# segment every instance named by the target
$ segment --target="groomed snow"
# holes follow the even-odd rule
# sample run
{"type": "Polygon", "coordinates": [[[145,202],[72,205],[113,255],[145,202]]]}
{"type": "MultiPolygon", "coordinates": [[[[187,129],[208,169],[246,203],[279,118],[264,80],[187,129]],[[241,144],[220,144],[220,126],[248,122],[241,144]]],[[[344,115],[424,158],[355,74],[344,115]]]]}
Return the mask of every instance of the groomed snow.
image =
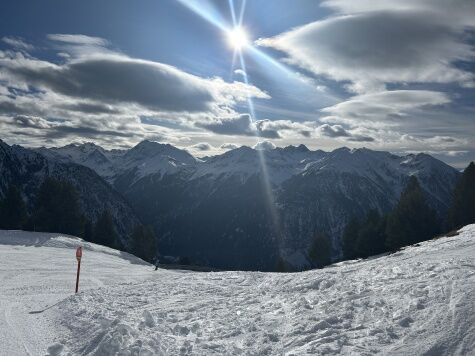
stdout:
{"type": "Polygon", "coordinates": [[[188,354],[205,355],[218,354],[317,355],[321,354],[448,355],[475,355],[475,224],[461,230],[460,235],[429,241],[394,254],[362,261],[349,261],[320,270],[289,274],[246,272],[198,272],[158,270],[129,255],[88,243],[83,254],[80,291],[78,295],[73,294],[76,263],[74,256],[75,246],[85,243],[78,239],[52,234],[0,231],[0,355],[118,355],[163,355],[188,354]]]}

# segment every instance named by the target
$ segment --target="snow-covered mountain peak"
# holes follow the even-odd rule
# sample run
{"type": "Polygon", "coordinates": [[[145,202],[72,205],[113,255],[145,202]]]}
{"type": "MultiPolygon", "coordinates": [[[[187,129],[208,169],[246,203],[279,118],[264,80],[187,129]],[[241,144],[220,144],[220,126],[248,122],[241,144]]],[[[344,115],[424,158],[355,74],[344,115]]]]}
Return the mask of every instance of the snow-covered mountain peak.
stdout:
{"type": "Polygon", "coordinates": [[[179,161],[181,160],[187,163],[195,162],[196,160],[191,154],[184,150],[175,147],[169,144],[164,144],[156,142],[146,140],[141,142],[129,150],[125,153],[124,158],[127,161],[132,160],[149,159],[159,155],[161,156],[174,158],[179,161]]]}
{"type": "Polygon", "coordinates": [[[92,143],[74,144],[59,148],[39,149],[40,153],[50,157],[74,162],[91,168],[112,184],[121,176],[121,182],[127,181],[126,185],[130,186],[145,176],[157,174],[161,176],[185,172],[189,179],[208,177],[212,179],[225,179],[234,177],[243,182],[250,177],[266,173],[268,178],[275,187],[296,175],[310,176],[329,173],[337,175],[348,174],[368,179],[380,185],[390,184],[399,188],[405,184],[405,177],[412,175],[428,178],[436,172],[438,176],[454,176],[453,168],[427,154],[399,156],[383,151],[376,151],[366,148],[351,149],[347,147],[342,147],[329,152],[309,150],[305,145],[281,147],[265,150],[243,146],[228,151],[222,154],[198,160],[187,151],[171,145],[145,140],[128,150],[108,151],[92,143]]]}
{"type": "Polygon", "coordinates": [[[297,146],[290,145],[283,148],[276,148],[277,150],[281,150],[285,152],[308,152],[310,151],[307,146],[303,145],[305,144],[301,144],[297,146]]]}

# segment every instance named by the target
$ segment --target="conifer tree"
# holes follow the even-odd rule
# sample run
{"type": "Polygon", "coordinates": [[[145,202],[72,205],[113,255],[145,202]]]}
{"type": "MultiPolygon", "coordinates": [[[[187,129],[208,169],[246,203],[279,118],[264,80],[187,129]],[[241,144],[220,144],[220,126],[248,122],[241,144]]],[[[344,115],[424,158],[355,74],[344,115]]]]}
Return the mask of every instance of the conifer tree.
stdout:
{"type": "Polygon", "coordinates": [[[84,219],[83,235],[82,236],[85,241],[93,242],[93,225],[90,220],[86,219],[84,219]]]}
{"type": "Polygon", "coordinates": [[[121,247],[111,214],[108,210],[104,210],[97,220],[94,226],[93,237],[93,242],[106,246],[120,249],[121,247]]]}
{"type": "Polygon", "coordinates": [[[329,237],[325,234],[321,233],[317,233],[310,247],[308,254],[313,264],[318,268],[322,267],[331,263],[331,243],[329,237]]]}
{"type": "Polygon", "coordinates": [[[82,220],[79,205],[79,199],[77,191],[69,182],[61,181],[51,178],[47,178],[41,185],[37,197],[35,208],[34,226],[36,231],[57,232],[75,235],[80,235],[82,228],[82,220]]]}
{"type": "Polygon", "coordinates": [[[0,228],[5,229],[21,229],[25,223],[27,218],[27,213],[25,204],[17,187],[13,185],[10,185],[6,193],[4,199],[0,203],[0,228]]]}
{"type": "Polygon", "coordinates": [[[276,270],[278,272],[289,272],[290,270],[289,266],[283,258],[284,257],[279,256],[277,261],[276,270]]]}
{"type": "Polygon", "coordinates": [[[157,249],[155,236],[151,228],[140,225],[136,226],[132,234],[132,243],[133,253],[137,256],[148,262],[152,262],[156,256],[157,249]]]}
{"type": "Polygon", "coordinates": [[[428,205],[416,177],[411,176],[409,181],[406,187],[402,193],[399,201],[393,211],[389,214],[386,227],[386,247],[391,250],[404,246],[429,239],[435,236],[438,231],[438,221],[435,213],[428,205]]]}
{"type": "Polygon", "coordinates": [[[360,257],[364,258],[381,253],[385,251],[385,242],[386,236],[385,232],[386,224],[385,218],[380,216],[380,214],[375,210],[370,210],[362,224],[360,226],[355,244],[355,251],[356,257],[360,257]]]}
{"type": "Polygon", "coordinates": [[[345,259],[352,259],[357,257],[356,246],[359,234],[360,226],[359,220],[356,218],[352,218],[348,223],[345,228],[342,238],[343,242],[343,254],[345,259]]]}
{"type": "Polygon", "coordinates": [[[472,161],[465,170],[454,188],[453,199],[451,207],[449,210],[449,215],[448,219],[449,223],[449,228],[453,229],[457,229],[468,224],[475,223],[475,165],[472,161]]]}

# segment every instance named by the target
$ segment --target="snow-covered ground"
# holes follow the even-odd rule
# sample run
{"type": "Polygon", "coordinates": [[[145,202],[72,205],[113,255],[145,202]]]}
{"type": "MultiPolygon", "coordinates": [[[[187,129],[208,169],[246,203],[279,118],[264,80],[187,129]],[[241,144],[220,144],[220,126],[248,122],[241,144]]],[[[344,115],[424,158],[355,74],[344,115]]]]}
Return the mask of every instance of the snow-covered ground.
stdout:
{"type": "Polygon", "coordinates": [[[157,355],[194,354],[199,355],[222,354],[314,355],[322,354],[475,355],[475,224],[464,228],[458,236],[440,238],[394,254],[362,261],[349,261],[320,270],[289,274],[246,272],[198,272],[158,270],[129,255],[69,237],[52,234],[0,231],[0,355],[117,355],[157,355]],[[76,263],[73,250],[78,244],[85,245],[82,264],[80,294],[73,294],[76,263]]]}

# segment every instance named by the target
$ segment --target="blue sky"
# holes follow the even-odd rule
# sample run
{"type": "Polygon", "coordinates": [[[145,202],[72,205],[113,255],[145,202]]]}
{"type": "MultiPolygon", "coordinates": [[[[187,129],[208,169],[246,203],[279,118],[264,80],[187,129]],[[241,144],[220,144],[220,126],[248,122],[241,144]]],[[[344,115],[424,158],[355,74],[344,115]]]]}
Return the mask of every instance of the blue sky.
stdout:
{"type": "Polygon", "coordinates": [[[311,0],[212,0],[109,1],[17,1],[0,4],[0,124],[4,141],[31,146],[48,146],[89,141],[108,147],[128,147],[144,139],[168,142],[199,155],[217,154],[237,145],[254,145],[257,141],[268,140],[278,146],[303,143],[313,149],[330,150],[341,146],[370,148],[401,153],[425,151],[460,168],[475,158],[475,104],[474,53],[475,3],[470,0],[402,0],[398,1],[334,0],[320,2],[311,0]],[[242,27],[249,43],[238,51],[228,39],[234,27],[231,7],[238,21],[242,9],[242,27]]]}

